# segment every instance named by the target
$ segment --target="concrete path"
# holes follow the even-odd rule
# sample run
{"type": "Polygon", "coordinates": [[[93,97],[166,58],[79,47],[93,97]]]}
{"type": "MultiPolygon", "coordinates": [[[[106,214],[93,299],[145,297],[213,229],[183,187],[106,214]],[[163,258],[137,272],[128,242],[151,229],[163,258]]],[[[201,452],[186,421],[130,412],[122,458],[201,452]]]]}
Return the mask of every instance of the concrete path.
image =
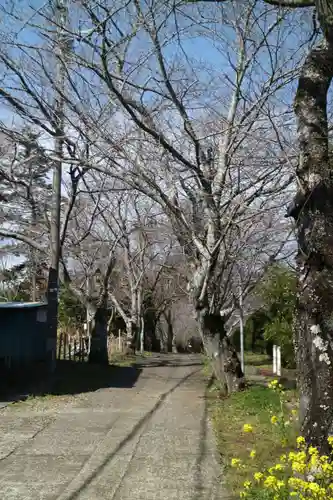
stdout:
{"type": "Polygon", "coordinates": [[[0,410],[0,495],[2,500],[177,500],[212,500],[221,498],[219,474],[220,470],[215,453],[214,437],[207,416],[205,394],[205,382],[201,373],[200,358],[195,356],[163,355],[156,357],[148,358],[131,387],[125,388],[110,381],[109,387],[72,396],[66,395],[42,398],[13,405],[0,410]]]}

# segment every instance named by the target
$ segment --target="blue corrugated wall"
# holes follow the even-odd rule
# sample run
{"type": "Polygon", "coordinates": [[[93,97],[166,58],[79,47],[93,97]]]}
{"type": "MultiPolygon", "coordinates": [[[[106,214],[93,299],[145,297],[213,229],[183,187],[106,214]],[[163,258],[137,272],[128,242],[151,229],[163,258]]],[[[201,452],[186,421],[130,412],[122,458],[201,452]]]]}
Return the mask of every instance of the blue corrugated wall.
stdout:
{"type": "Polygon", "coordinates": [[[7,308],[2,305],[0,308],[0,358],[1,364],[9,361],[12,366],[32,363],[35,361],[42,361],[46,359],[47,343],[46,339],[47,335],[47,323],[40,321],[41,317],[46,314],[46,306],[27,307],[17,308],[7,308]]]}

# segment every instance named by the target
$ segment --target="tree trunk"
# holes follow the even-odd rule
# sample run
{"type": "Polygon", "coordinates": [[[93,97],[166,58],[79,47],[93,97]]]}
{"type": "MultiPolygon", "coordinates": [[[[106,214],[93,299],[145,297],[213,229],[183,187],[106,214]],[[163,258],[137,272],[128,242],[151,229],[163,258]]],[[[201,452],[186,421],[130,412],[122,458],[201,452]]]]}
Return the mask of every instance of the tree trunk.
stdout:
{"type": "Polygon", "coordinates": [[[295,103],[295,109],[298,121],[298,127],[300,154],[298,169],[299,190],[292,205],[288,209],[288,216],[294,217],[297,226],[299,283],[298,305],[294,328],[294,338],[300,395],[300,419],[302,432],[308,444],[318,446],[323,452],[327,451],[327,437],[332,430],[333,416],[333,236],[333,181],[328,152],[327,95],[333,74],[333,45],[324,39],[309,54],[302,68],[295,103]]]}
{"type": "Polygon", "coordinates": [[[171,310],[169,310],[165,313],[165,317],[167,322],[167,352],[169,353],[173,353],[174,335],[172,317],[172,315],[171,310]]]}
{"type": "Polygon", "coordinates": [[[244,385],[244,377],[239,359],[235,350],[226,334],[223,316],[219,314],[209,312],[207,308],[197,309],[197,318],[200,332],[206,353],[211,360],[214,374],[217,380],[222,384],[225,395],[240,390],[244,385]]]}
{"type": "Polygon", "coordinates": [[[108,364],[107,336],[108,332],[108,313],[106,305],[100,304],[97,308],[94,316],[92,333],[91,338],[91,344],[89,356],[89,362],[99,364],[108,364]]]}
{"type": "Polygon", "coordinates": [[[102,282],[100,294],[94,317],[91,339],[91,344],[89,356],[89,363],[108,364],[108,351],[107,347],[108,327],[108,305],[109,289],[108,291],[109,280],[116,261],[112,251],[110,255],[106,271],[102,282]]]}

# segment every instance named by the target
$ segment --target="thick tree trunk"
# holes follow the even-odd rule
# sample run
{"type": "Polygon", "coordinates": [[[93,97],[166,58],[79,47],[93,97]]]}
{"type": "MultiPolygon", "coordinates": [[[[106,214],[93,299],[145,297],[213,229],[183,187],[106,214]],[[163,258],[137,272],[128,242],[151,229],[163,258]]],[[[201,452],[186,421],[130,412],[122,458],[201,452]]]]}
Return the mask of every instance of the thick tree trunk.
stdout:
{"type": "Polygon", "coordinates": [[[333,179],[328,154],[327,95],[333,74],[333,45],[324,40],[311,51],[305,62],[301,72],[295,103],[295,110],[297,115],[300,153],[298,169],[299,189],[294,204],[288,209],[288,215],[295,218],[298,237],[299,293],[297,314],[295,320],[295,346],[300,394],[300,417],[303,434],[308,443],[318,447],[325,452],[327,448],[327,437],[332,430],[333,416],[333,237],[333,179]]]}
{"type": "Polygon", "coordinates": [[[108,356],[107,343],[108,329],[107,308],[103,305],[99,305],[96,311],[94,316],[92,333],[91,338],[91,344],[89,356],[89,362],[99,364],[108,364],[108,356]]]}
{"type": "Polygon", "coordinates": [[[169,310],[165,313],[165,317],[167,322],[167,352],[169,353],[173,353],[174,335],[172,317],[172,315],[171,310],[169,310]]]}
{"type": "Polygon", "coordinates": [[[110,277],[115,264],[115,258],[112,251],[110,255],[106,271],[104,275],[101,287],[100,296],[97,304],[93,322],[93,326],[91,338],[91,344],[89,356],[89,363],[108,364],[108,351],[107,347],[108,329],[108,299],[109,295],[108,286],[110,277]]]}
{"type": "Polygon", "coordinates": [[[238,391],[244,386],[244,377],[239,359],[237,354],[229,339],[226,335],[224,321],[223,317],[219,314],[215,314],[209,313],[207,308],[197,309],[197,318],[200,332],[206,353],[211,360],[214,374],[217,380],[221,383],[226,394],[238,391]]]}

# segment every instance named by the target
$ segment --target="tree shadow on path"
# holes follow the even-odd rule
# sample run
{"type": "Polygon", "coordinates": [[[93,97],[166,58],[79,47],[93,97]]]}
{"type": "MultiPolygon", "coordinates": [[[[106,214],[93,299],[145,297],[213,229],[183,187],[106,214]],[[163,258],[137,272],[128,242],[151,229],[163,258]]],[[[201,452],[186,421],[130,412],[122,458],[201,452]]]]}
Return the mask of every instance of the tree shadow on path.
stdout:
{"type": "MultiPolygon", "coordinates": [[[[79,498],[79,496],[84,490],[105,468],[112,459],[123,449],[125,445],[139,433],[143,431],[146,424],[156,412],[163,404],[167,397],[173,393],[176,389],[197,372],[196,370],[185,376],[170,389],[161,395],[151,410],[144,415],[137,423],[128,434],[118,445],[113,452],[106,456],[106,457],[102,462],[83,482],[74,492],[68,495],[65,491],[57,500],[75,500],[79,498]]],[[[123,475],[126,476],[126,470],[123,475]]]]}

